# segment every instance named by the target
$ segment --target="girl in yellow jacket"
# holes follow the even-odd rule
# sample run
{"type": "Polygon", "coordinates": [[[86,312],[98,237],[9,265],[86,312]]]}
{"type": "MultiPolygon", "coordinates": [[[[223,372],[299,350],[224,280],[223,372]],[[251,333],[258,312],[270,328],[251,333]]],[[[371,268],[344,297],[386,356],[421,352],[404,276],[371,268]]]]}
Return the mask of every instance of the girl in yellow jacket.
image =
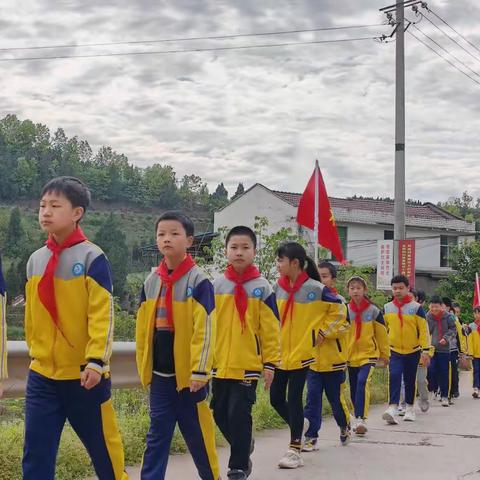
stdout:
{"type": "Polygon", "coordinates": [[[472,396],[476,399],[480,397],[480,306],[474,306],[474,322],[469,324],[465,329],[467,336],[468,354],[472,357],[473,373],[473,391],[472,396]]]}
{"type": "Polygon", "coordinates": [[[315,362],[315,349],[330,333],[328,326],[338,320],[342,321],[346,315],[345,307],[341,303],[326,287],[319,282],[319,276],[314,261],[307,256],[304,248],[299,243],[291,242],[280,246],[277,251],[277,267],[281,277],[274,287],[281,321],[281,358],[280,367],[276,369],[270,392],[271,404],[290,427],[291,439],[289,449],[279,462],[279,468],[296,468],[303,465],[301,454],[302,431],[304,423],[302,395],[310,365],[315,362]]]}
{"type": "Polygon", "coordinates": [[[376,363],[380,360],[384,366],[388,364],[390,353],[387,330],[382,312],[367,298],[367,283],[361,276],[354,276],[349,279],[347,283],[348,292],[351,300],[348,305],[349,315],[353,325],[349,337],[349,356],[348,367],[351,399],[354,407],[355,422],[352,428],[357,435],[364,435],[367,431],[366,421],[368,414],[370,399],[370,384],[376,363]]]}

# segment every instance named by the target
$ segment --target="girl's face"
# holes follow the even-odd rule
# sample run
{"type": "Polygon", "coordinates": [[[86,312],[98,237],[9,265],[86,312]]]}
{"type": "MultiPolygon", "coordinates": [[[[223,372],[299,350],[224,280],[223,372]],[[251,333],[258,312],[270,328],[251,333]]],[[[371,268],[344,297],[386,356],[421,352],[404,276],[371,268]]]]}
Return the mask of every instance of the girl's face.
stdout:
{"type": "Polygon", "coordinates": [[[327,268],[321,267],[323,268],[318,268],[318,270],[321,282],[326,286],[330,288],[335,287],[335,280],[332,276],[330,270],[327,268]]]}
{"type": "Polygon", "coordinates": [[[475,311],[474,314],[474,318],[475,322],[479,323],[480,321],[480,312],[475,311]]]}
{"type": "Polygon", "coordinates": [[[348,290],[350,298],[356,302],[360,302],[364,297],[366,292],[366,289],[362,282],[358,281],[352,281],[349,283],[348,290]]]}
{"type": "Polygon", "coordinates": [[[297,275],[300,269],[298,259],[291,260],[285,256],[283,257],[277,257],[276,262],[277,269],[281,276],[282,275],[291,278],[297,275]]]}

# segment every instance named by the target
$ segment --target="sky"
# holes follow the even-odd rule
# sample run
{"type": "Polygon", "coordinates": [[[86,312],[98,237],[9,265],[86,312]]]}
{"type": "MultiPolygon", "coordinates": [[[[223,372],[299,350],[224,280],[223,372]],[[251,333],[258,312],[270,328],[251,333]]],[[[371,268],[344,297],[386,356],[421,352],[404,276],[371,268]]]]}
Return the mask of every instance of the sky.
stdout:
{"type": "MultiPolygon", "coordinates": [[[[68,135],[86,139],[95,150],[105,144],[128,156],[130,163],[143,167],[156,163],[173,165],[178,177],[193,173],[201,176],[212,190],[221,181],[232,195],[240,181],[247,188],[258,181],[273,189],[302,192],[313,169],[315,159],[319,160],[329,195],[340,197],[356,195],[393,197],[395,76],[395,43],[382,44],[373,40],[239,50],[32,61],[1,61],[21,57],[157,51],[367,37],[391,33],[391,27],[381,25],[386,18],[378,9],[390,3],[379,0],[109,0],[95,1],[3,0],[0,21],[0,48],[167,39],[376,24],[368,28],[245,38],[37,50],[0,50],[0,116],[11,114],[47,125],[53,133],[60,126],[68,135]]],[[[463,75],[408,34],[406,38],[406,197],[435,202],[468,192],[480,197],[479,143],[480,133],[480,85],[463,75]]],[[[480,3],[475,0],[431,0],[427,6],[480,48],[480,3]]],[[[448,58],[480,82],[480,52],[464,42],[430,13],[429,17],[473,54],[473,58],[424,19],[409,30],[446,56],[446,52],[428,41],[416,27],[466,64],[471,70],[448,58]]],[[[405,15],[412,20],[421,20],[408,8],[405,15]]]]}

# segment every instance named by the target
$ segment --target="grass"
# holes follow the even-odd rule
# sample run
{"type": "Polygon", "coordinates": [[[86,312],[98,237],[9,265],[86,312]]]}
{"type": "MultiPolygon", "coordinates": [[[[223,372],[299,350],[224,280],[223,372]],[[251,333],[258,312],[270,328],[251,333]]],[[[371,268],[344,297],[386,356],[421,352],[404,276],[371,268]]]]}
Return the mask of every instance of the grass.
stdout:
{"type": "MultiPolygon", "coordinates": [[[[124,444],[127,465],[134,465],[140,463],[145,444],[145,440],[149,425],[148,406],[148,395],[147,391],[139,389],[114,390],[112,395],[124,444]]],[[[0,406],[0,480],[21,480],[21,464],[23,440],[24,418],[24,400],[3,400],[0,406]]],[[[94,474],[87,453],[68,424],[63,433],[57,463],[56,476],[57,480],[81,480],[94,474]]],[[[253,409],[254,427],[256,431],[286,427],[283,421],[272,409],[269,402],[269,396],[260,382],[257,391],[257,401],[253,409]]],[[[373,378],[371,388],[371,397],[372,403],[381,403],[387,401],[387,373],[385,369],[376,369],[373,378]]],[[[176,430],[170,453],[177,454],[186,453],[186,446],[180,434],[176,430]]],[[[324,414],[328,416],[331,412],[329,403],[324,401],[324,414]]],[[[225,445],[225,441],[217,430],[217,445],[225,445]]]]}

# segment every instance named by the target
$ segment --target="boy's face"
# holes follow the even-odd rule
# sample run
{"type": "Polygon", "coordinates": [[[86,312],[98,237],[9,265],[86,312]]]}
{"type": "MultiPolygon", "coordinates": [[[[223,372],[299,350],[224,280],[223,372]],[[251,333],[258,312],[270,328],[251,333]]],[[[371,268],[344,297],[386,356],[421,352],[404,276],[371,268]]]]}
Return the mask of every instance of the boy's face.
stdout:
{"type": "Polygon", "coordinates": [[[233,235],[229,240],[226,249],[226,255],[228,262],[236,271],[243,272],[248,266],[252,264],[256,253],[253,242],[248,235],[233,235]]]}
{"type": "Polygon", "coordinates": [[[430,303],[430,307],[429,305],[430,310],[433,315],[438,315],[444,311],[444,309],[442,306],[442,304],[434,303],[430,303]]]}
{"type": "Polygon", "coordinates": [[[351,281],[349,284],[348,288],[349,296],[355,301],[361,301],[365,295],[366,291],[364,286],[362,282],[356,281],[351,281]]]}
{"type": "Polygon", "coordinates": [[[456,316],[459,317],[461,313],[461,308],[459,307],[454,307],[454,311],[456,316]]]}
{"type": "Polygon", "coordinates": [[[65,195],[53,191],[47,193],[41,198],[38,217],[41,228],[47,233],[55,235],[62,235],[67,234],[75,229],[77,223],[81,218],[84,212],[83,207],[74,207],[65,195]]]}
{"type": "Polygon", "coordinates": [[[408,287],[402,282],[398,283],[393,283],[392,286],[392,292],[395,299],[401,300],[409,294],[409,287],[408,287]]]}
{"type": "Polygon", "coordinates": [[[329,269],[327,268],[318,268],[318,270],[320,277],[321,282],[326,286],[330,288],[335,286],[335,280],[332,276],[329,269]]]}
{"type": "Polygon", "coordinates": [[[191,247],[193,243],[193,236],[187,236],[186,232],[181,222],[174,220],[162,220],[157,227],[157,246],[160,252],[167,258],[172,258],[174,259],[182,257],[186,254],[187,249],[191,247]]]}

